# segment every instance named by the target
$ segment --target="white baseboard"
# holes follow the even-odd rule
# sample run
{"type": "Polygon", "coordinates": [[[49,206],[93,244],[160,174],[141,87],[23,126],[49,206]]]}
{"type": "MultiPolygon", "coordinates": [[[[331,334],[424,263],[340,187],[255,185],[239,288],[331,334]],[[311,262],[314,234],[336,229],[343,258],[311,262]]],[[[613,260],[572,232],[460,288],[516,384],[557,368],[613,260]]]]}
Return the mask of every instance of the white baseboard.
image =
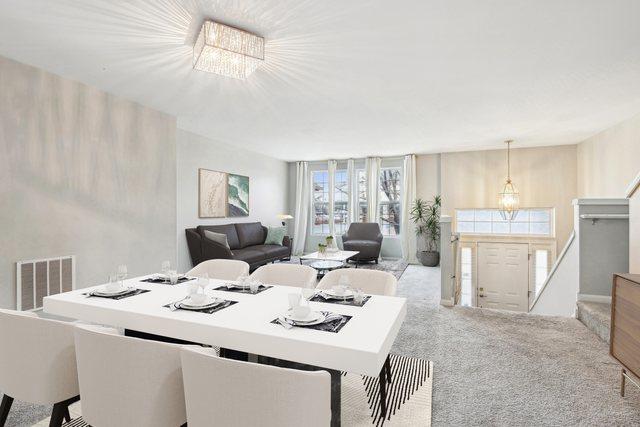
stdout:
{"type": "Polygon", "coordinates": [[[454,305],[454,300],[452,299],[441,299],[440,303],[442,306],[449,307],[453,307],[454,305]]]}
{"type": "Polygon", "coordinates": [[[578,293],[577,298],[578,301],[592,302],[601,303],[606,303],[610,304],[611,302],[611,296],[596,295],[588,294],[584,294],[578,293]]]}

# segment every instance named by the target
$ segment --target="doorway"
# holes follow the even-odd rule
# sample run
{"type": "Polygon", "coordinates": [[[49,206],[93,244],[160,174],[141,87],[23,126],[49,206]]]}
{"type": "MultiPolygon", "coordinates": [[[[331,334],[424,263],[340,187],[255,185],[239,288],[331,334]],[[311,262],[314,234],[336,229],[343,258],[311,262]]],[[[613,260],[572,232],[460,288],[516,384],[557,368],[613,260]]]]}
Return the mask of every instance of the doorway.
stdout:
{"type": "Polygon", "coordinates": [[[528,243],[489,243],[479,242],[477,246],[477,307],[528,312],[529,291],[529,256],[528,243]]]}

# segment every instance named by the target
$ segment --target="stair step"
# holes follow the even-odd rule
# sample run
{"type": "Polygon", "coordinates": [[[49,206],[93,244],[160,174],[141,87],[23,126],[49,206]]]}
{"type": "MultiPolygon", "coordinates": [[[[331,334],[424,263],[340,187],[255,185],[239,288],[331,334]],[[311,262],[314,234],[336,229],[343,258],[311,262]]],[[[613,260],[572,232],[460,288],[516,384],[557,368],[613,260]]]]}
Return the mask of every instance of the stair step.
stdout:
{"type": "Polygon", "coordinates": [[[576,316],[586,327],[592,331],[605,342],[609,343],[610,339],[611,309],[611,304],[607,303],[601,303],[582,301],[577,301],[577,311],[576,316]]]}

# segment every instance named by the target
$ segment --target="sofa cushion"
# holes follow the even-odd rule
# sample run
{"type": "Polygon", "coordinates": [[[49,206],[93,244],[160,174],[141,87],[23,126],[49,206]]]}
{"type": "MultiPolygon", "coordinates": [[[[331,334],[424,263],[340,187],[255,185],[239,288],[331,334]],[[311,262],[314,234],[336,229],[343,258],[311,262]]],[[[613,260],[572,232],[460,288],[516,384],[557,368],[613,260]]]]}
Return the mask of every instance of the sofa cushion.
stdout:
{"type": "Polygon", "coordinates": [[[264,254],[264,258],[270,259],[277,258],[286,257],[290,256],[290,251],[289,247],[280,245],[270,245],[259,245],[250,247],[250,249],[259,251],[264,254]]]}
{"type": "Polygon", "coordinates": [[[282,246],[283,242],[286,232],[286,227],[268,227],[268,229],[264,244],[267,245],[278,245],[282,246]]]}
{"type": "Polygon", "coordinates": [[[214,232],[209,230],[203,230],[205,237],[226,247],[230,249],[227,236],[226,234],[214,232]]]}
{"type": "Polygon", "coordinates": [[[233,254],[234,254],[233,258],[235,259],[244,261],[250,264],[261,261],[265,260],[265,253],[259,250],[254,249],[252,246],[248,248],[234,250],[233,254]]]}
{"type": "Polygon", "coordinates": [[[258,222],[253,223],[239,223],[235,224],[236,229],[239,240],[239,248],[245,248],[251,246],[264,244],[265,238],[266,237],[264,227],[258,222]]]}
{"type": "Polygon", "coordinates": [[[197,228],[199,233],[204,237],[204,230],[208,230],[217,233],[225,234],[227,237],[227,239],[230,249],[233,250],[240,248],[240,244],[237,232],[234,224],[225,224],[221,225],[198,226],[197,228]]]}

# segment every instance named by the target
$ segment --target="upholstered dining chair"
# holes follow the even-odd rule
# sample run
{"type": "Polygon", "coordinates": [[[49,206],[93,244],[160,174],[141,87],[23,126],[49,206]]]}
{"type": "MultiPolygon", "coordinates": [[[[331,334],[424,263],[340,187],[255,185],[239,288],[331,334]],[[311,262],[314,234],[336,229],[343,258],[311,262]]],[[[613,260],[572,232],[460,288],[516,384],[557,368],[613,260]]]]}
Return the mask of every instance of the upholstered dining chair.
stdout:
{"type": "Polygon", "coordinates": [[[74,323],[40,318],[35,313],[0,309],[0,363],[0,389],[4,394],[0,408],[0,426],[4,426],[14,399],[40,405],[54,405],[49,426],[61,426],[64,419],[70,420],[68,406],[79,399],[79,393],[74,342],[74,323]]]}
{"type": "Polygon", "coordinates": [[[317,287],[319,289],[330,289],[339,282],[340,278],[346,276],[349,280],[349,286],[353,288],[358,288],[367,294],[390,296],[395,296],[397,289],[397,279],[391,274],[387,272],[360,268],[344,268],[334,270],[329,272],[322,278],[317,287]]]}
{"type": "Polygon", "coordinates": [[[297,287],[315,287],[317,280],[317,271],[311,267],[303,265],[278,263],[279,264],[268,264],[260,267],[250,275],[251,277],[262,282],[267,284],[297,287]]]}
{"type": "MultiPolygon", "coordinates": [[[[369,294],[387,296],[395,296],[397,291],[397,279],[391,274],[386,272],[361,268],[357,269],[349,268],[334,270],[326,274],[321,280],[316,289],[331,289],[334,285],[338,284],[341,277],[346,276],[349,280],[349,286],[355,289],[360,288],[364,293],[369,294]]],[[[388,355],[379,375],[379,390],[382,414],[386,416],[386,387],[384,387],[384,382],[391,383],[392,377],[390,357],[388,355]]]]}
{"type": "Polygon", "coordinates": [[[189,427],[197,427],[214,425],[229,426],[261,426],[272,427],[305,425],[313,427],[328,426],[331,420],[331,383],[330,374],[325,371],[305,371],[239,361],[217,357],[213,349],[191,346],[184,346],[181,352],[182,366],[188,422],[189,427]]]}
{"type": "Polygon", "coordinates": [[[79,384],[82,397],[82,418],[90,425],[104,427],[138,426],[159,427],[174,427],[186,424],[186,417],[180,355],[180,345],[122,336],[114,329],[95,326],[77,326],[75,332],[76,352],[79,384]]]}
{"type": "Polygon", "coordinates": [[[245,275],[249,275],[249,264],[241,260],[219,259],[210,259],[202,262],[185,274],[188,276],[200,276],[206,273],[210,279],[229,280],[235,280],[239,277],[245,275]]]}

